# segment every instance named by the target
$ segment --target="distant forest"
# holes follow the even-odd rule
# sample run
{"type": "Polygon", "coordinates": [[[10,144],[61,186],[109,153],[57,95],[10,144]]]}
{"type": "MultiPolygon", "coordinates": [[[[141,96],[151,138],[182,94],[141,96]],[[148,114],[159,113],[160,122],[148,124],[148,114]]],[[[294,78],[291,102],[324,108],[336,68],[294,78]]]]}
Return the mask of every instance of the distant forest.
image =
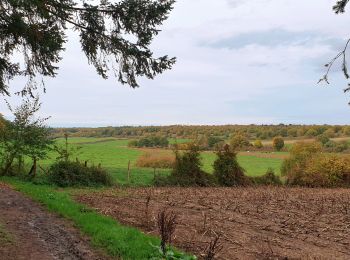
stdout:
{"type": "Polygon", "coordinates": [[[233,125],[211,126],[207,125],[197,126],[182,125],[162,126],[133,126],[111,127],[89,128],[54,128],[51,130],[54,137],[63,137],[65,133],[72,137],[110,137],[131,138],[149,136],[154,136],[154,135],[171,138],[186,138],[191,139],[198,138],[198,136],[213,136],[227,139],[237,134],[244,135],[250,139],[260,139],[262,140],[271,139],[277,136],[290,139],[301,138],[313,138],[321,135],[326,136],[329,138],[342,137],[346,137],[350,136],[350,125],[287,125],[281,124],[279,125],[233,125]]]}

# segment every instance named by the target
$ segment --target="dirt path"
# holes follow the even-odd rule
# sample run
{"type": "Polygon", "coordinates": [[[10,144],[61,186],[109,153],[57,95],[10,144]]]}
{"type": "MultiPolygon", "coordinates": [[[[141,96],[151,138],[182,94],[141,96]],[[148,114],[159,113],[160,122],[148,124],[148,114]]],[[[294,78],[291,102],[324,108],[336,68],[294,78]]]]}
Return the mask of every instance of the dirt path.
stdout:
{"type": "Polygon", "coordinates": [[[5,185],[0,183],[0,258],[4,260],[19,260],[24,259],[29,260],[74,259],[107,259],[100,254],[95,252],[89,247],[88,240],[80,235],[78,231],[65,221],[56,216],[45,211],[41,206],[5,185]]]}

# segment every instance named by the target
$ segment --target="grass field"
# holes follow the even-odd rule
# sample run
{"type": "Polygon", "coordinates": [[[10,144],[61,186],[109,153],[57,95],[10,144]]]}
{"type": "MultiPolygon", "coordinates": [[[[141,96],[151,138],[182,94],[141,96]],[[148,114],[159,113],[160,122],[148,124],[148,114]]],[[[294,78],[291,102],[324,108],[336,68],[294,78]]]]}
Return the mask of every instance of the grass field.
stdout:
{"type": "MultiPolygon", "coordinates": [[[[101,138],[70,138],[68,143],[81,147],[75,157],[82,161],[88,161],[89,164],[100,164],[110,172],[118,183],[123,184],[128,184],[127,173],[128,164],[130,159],[131,173],[130,184],[134,186],[146,186],[151,184],[154,176],[154,170],[149,168],[137,168],[135,164],[139,156],[143,154],[146,149],[141,149],[129,148],[127,145],[129,140],[125,139],[101,138]]],[[[280,168],[283,156],[288,153],[263,153],[256,152],[252,153],[244,153],[238,154],[238,160],[242,167],[246,170],[246,174],[250,176],[258,176],[264,174],[268,168],[273,168],[278,175],[280,172],[280,168]]],[[[203,152],[202,156],[203,170],[210,172],[214,171],[212,166],[216,156],[213,152],[203,152]]],[[[47,167],[54,161],[57,156],[56,152],[50,152],[49,158],[40,162],[43,167],[47,167]]],[[[167,154],[171,154],[172,150],[153,149],[149,151],[167,154]]],[[[160,174],[169,174],[170,170],[156,170],[160,174]]],[[[63,145],[64,139],[58,139],[57,142],[63,145]]],[[[177,140],[177,142],[184,142],[188,140],[177,140]]],[[[171,139],[171,144],[175,141],[171,139]]]]}

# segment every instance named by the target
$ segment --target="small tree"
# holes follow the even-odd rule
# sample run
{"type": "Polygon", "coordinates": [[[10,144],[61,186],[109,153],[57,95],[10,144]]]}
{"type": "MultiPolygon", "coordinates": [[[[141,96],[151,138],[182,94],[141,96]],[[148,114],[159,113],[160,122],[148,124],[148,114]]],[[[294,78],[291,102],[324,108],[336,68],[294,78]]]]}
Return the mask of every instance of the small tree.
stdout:
{"type": "Polygon", "coordinates": [[[217,152],[218,157],[214,163],[214,175],[217,179],[219,184],[225,186],[234,186],[243,185],[247,184],[247,179],[244,174],[244,170],[237,161],[236,154],[233,150],[231,150],[229,145],[225,145],[223,149],[217,152]]]}
{"type": "Polygon", "coordinates": [[[306,168],[307,162],[317,155],[321,153],[322,148],[320,143],[305,143],[302,142],[294,144],[290,151],[290,157],[284,160],[282,164],[281,169],[282,176],[287,176],[287,184],[296,184],[294,185],[302,184],[301,179],[303,175],[304,169],[306,168]]]}
{"type": "Polygon", "coordinates": [[[7,122],[3,130],[0,131],[0,149],[2,161],[1,162],[2,168],[1,173],[4,175],[8,174],[16,158],[21,162],[23,157],[27,156],[32,159],[33,165],[29,174],[34,176],[36,173],[36,164],[38,160],[45,158],[52,142],[49,136],[49,129],[43,124],[47,119],[36,118],[35,114],[40,110],[41,104],[38,97],[33,100],[29,99],[25,99],[21,105],[14,109],[8,104],[9,109],[13,114],[15,118],[13,122],[7,122]]]}
{"type": "Polygon", "coordinates": [[[175,150],[175,161],[173,170],[170,177],[170,181],[174,184],[182,186],[209,186],[213,184],[213,179],[208,173],[204,172],[201,168],[200,154],[198,146],[192,144],[189,146],[189,150],[181,154],[179,151],[175,150]]]}
{"type": "Polygon", "coordinates": [[[79,146],[70,146],[68,140],[68,133],[65,133],[64,136],[64,145],[55,144],[53,150],[58,153],[58,157],[56,159],[59,161],[63,161],[68,162],[73,155],[76,155],[80,152],[78,151],[82,148],[79,146]]]}
{"type": "Polygon", "coordinates": [[[281,151],[284,146],[284,141],[282,137],[275,137],[273,140],[273,146],[276,151],[281,151]]]}

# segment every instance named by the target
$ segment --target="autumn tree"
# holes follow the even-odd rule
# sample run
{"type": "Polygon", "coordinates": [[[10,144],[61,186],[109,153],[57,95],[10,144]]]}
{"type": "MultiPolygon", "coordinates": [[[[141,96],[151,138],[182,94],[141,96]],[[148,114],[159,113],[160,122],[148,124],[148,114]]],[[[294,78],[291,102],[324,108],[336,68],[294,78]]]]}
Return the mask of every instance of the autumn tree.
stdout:
{"type": "Polygon", "coordinates": [[[284,141],[282,137],[275,137],[273,140],[273,146],[275,150],[280,151],[281,151],[284,146],[284,141]]]}
{"type": "Polygon", "coordinates": [[[237,149],[245,147],[250,145],[249,139],[244,135],[242,134],[236,134],[235,136],[234,134],[230,140],[230,145],[233,149],[237,149]]]}
{"type": "Polygon", "coordinates": [[[263,144],[261,140],[260,139],[257,139],[256,141],[255,139],[254,146],[255,147],[259,149],[263,148],[263,144]]]}
{"type": "Polygon", "coordinates": [[[61,60],[64,49],[64,44],[68,41],[67,32],[70,28],[79,34],[81,47],[87,58],[89,63],[93,65],[99,75],[103,78],[107,78],[111,69],[120,83],[129,85],[134,88],[138,87],[137,78],[143,76],[152,79],[158,74],[171,68],[176,59],[165,56],[155,58],[150,48],[153,39],[159,32],[159,26],[168,18],[169,12],[173,9],[174,0],[123,0],[119,1],[101,0],[97,3],[80,0],[1,0],[0,5],[0,95],[10,95],[8,81],[17,76],[26,76],[29,82],[20,93],[24,95],[28,94],[33,96],[33,92],[36,88],[37,76],[45,76],[54,77],[58,71],[57,63],[61,60]]]}

